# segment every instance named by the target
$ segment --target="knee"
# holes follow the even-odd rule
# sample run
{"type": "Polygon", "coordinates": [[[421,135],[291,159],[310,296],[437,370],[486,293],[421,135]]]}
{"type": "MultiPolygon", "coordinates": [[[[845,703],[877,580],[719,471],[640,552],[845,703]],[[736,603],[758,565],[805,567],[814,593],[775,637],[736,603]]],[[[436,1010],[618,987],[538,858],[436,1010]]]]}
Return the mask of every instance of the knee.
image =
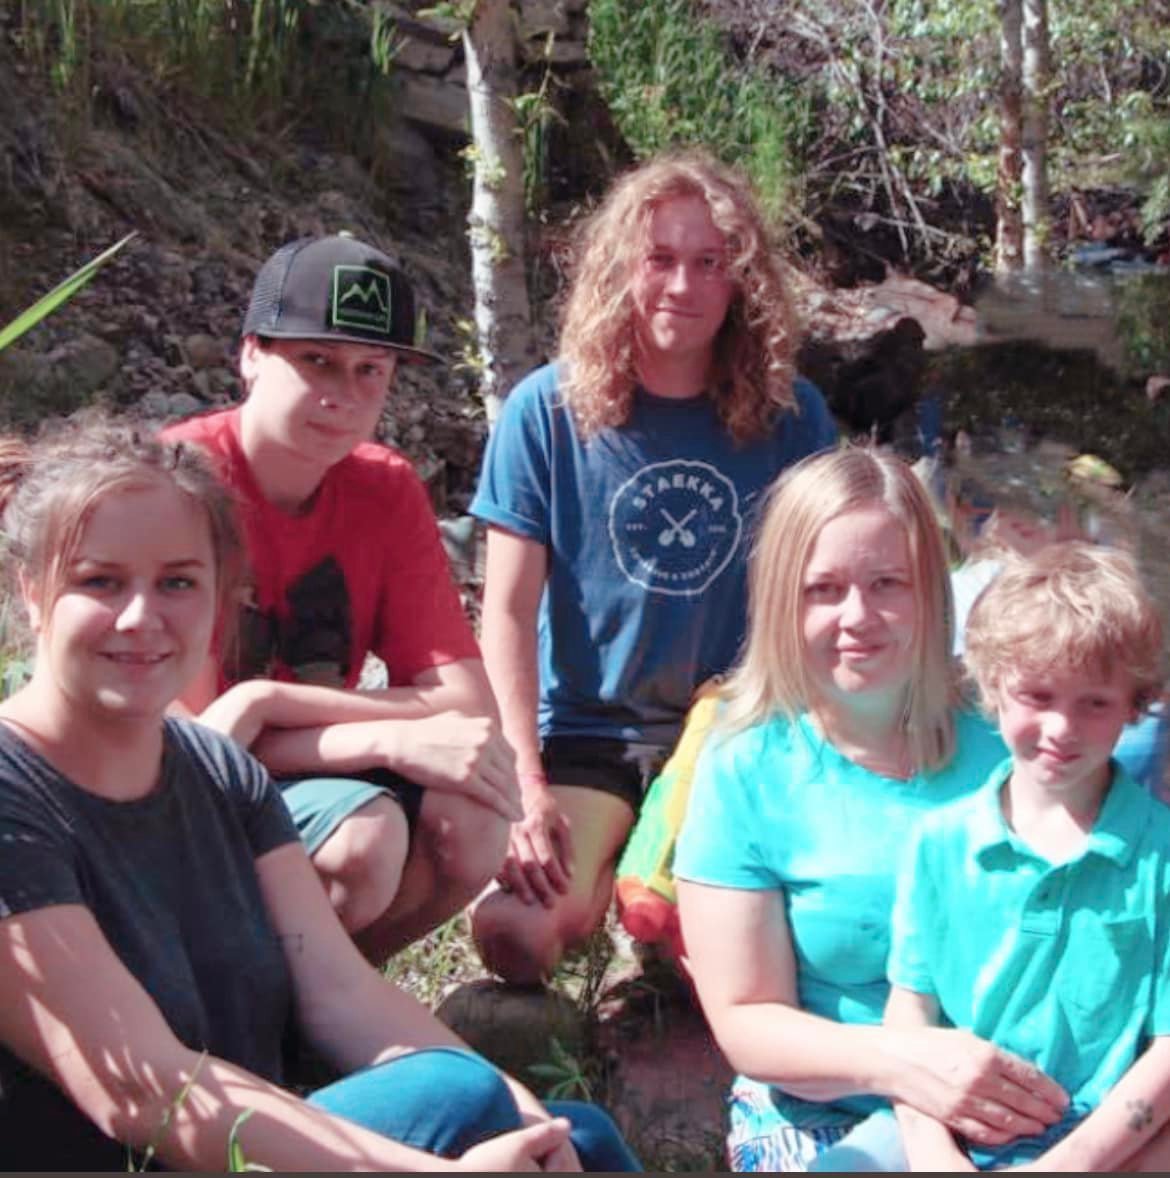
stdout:
{"type": "Polygon", "coordinates": [[[454,1158],[488,1137],[519,1127],[520,1117],[511,1093],[500,1073],[482,1058],[467,1050],[448,1048],[432,1048],[414,1052],[356,1074],[312,1095],[311,1102],[412,1147],[454,1158]]]}
{"type": "Polygon", "coordinates": [[[495,877],[502,867],[508,844],[509,823],[498,813],[465,797],[430,793],[424,799],[420,817],[420,832],[437,877],[447,892],[462,892],[469,900],[476,895],[495,877]]]}
{"type": "Polygon", "coordinates": [[[390,800],[378,799],[345,819],[313,856],[313,862],[325,885],[332,904],[347,931],[353,934],[367,927],[389,908],[397,893],[407,852],[408,833],[404,813],[390,800]]]}
{"type": "Polygon", "coordinates": [[[552,909],[539,904],[527,905],[505,892],[494,890],[482,898],[472,914],[472,935],[484,965],[503,980],[516,985],[538,985],[548,980],[566,949],[583,940],[594,930],[588,906],[573,896],[560,896],[552,909]]]}

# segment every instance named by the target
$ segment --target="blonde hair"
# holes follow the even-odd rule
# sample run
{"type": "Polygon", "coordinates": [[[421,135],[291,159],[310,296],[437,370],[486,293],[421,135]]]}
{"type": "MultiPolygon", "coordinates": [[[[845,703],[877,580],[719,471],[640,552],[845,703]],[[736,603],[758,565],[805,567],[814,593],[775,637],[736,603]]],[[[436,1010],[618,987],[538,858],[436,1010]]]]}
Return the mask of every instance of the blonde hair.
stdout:
{"type": "Polygon", "coordinates": [[[748,632],[741,660],[724,688],[726,725],[733,730],[761,722],[778,712],[792,719],[819,703],[807,669],[803,638],[804,578],[812,550],[824,526],[847,512],[878,505],[887,509],[905,528],[909,549],[916,622],[912,645],[913,672],[903,716],[908,745],[916,771],[937,768],[953,754],[955,687],[951,656],[952,604],[943,540],[930,499],[910,467],[896,456],[857,445],[806,458],[784,473],[769,493],[749,567],[748,632]]]}
{"type": "Polygon", "coordinates": [[[584,225],[576,247],[579,258],[563,317],[559,354],[565,363],[561,389],[579,430],[586,438],[603,428],[623,425],[629,416],[638,379],[632,283],[647,243],[652,213],[667,200],[689,197],[701,198],[727,246],[727,272],[736,289],[723,324],[714,341],[712,394],[721,420],[732,437],[741,442],[766,435],[780,411],[795,407],[793,384],[796,337],[790,301],[764,225],[746,180],[705,153],[694,150],[657,157],[628,173],[615,184],[599,208],[584,225]]]}
{"type": "Polygon", "coordinates": [[[1056,668],[1083,670],[1109,677],[1119,669],[1130,676],[1134,684],[1134,706],[1141,710],[1151,703],[1161,691],[1163,626],[1159,611],[1144,585],[1134,558],[1122,549],[1101,547],[1079,540],[1051,544],[1029,558],[1008,556],[1001,571],[977,599],[967,620],[964,662],[989,710],[1006,676],[1019,671],[1042,672],[1056,668]]]}

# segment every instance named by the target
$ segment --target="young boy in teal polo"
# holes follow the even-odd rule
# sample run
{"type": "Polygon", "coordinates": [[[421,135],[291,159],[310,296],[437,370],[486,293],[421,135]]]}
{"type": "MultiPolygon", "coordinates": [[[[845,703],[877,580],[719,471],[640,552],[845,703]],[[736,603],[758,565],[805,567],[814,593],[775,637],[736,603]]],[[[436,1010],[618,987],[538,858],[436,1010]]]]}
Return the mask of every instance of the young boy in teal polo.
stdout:
{"type": "Polygon", "coordinates": [[[897,889],[888,972],[892,985],[885,1021],[907,1028],[941,1024],[966,1029],[1029,1060],[1063,1087],[1070,1098],[1064,1118],[1041,1136],[1020,1138],[1005,1117],[1002,1146],[972,1148],[938,1122],[907,1106],[896,1107],[911,1170],[1002,1169],[1025,1164],[1040,1171],[1164,1169],[1170,1160],[1170,833],[1170,810],[1132,779],[1111,756],[1120,732],[1157,693],[1163,637],[1159,617],[1128,554],[1079,543],[1052,544],[1029,559],[1012,560],[976,602],[968,622],[966,661],[988,709],[995,714],[1011,754],[979,791],[926,816],[909,848],[897,889]]]}

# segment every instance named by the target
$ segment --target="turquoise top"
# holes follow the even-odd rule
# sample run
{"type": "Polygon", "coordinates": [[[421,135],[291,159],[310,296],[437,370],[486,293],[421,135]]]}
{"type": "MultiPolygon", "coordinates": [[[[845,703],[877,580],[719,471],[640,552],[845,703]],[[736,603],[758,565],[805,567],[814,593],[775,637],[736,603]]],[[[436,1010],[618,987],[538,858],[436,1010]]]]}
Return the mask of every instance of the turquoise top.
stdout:
{"type": "MultiPolygon", "coordinates": [[[[713,734],[699,760],[685,822],[676,850],[673,871],[681,878],[722,887],[782,891],[796,959],[799,1000],[804,1010],[842,1023],[880,1023],[888,990],[886,974],[890,918],[898,859],[921,813],[975,789],[1006,753],[999,735],[979,716],[963,712],[956,716],[956,753],[946,768],[902,781],[881,776],[847,759],[820,735],[805,715],[793,722],[781,716],[725,737],[713,734]]],[[[773,1089],[772,1098],[784,1116],[797,1125],[821,1124],[832,1107],[847,1113],[867,1112],[883,1103],[872,1097],[848,1097],[828,1106],[808,1103],[773,1089]]]]}
{"type": "MultiPolygon", "coordinates": [[[[1095,1108],[1154,1036],[1170,1032],[1170,811],[1115,764],[1113,781],[1081,854],[1056,866],[1021,841],[1004,820],[999,794],[1011,768],[1010,759],[995,770],[983,789],[925,818],[905,859],[898,883],[889,971],[892,984],[937,998],[945,1022],[971,1031],[1035,1063],[1068,1092],[1073,1106],[1095,1108]]],[[[997,1164],[1013,1164],[1001,1154],[997,1164]]]]}

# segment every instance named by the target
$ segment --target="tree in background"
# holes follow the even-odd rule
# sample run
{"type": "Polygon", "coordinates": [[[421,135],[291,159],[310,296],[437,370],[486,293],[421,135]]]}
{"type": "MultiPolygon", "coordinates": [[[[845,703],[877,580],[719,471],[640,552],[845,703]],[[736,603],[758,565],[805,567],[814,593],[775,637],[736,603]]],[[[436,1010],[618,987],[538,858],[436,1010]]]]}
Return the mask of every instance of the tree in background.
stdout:
{"type": "Polygon", "coordinates": [[[525,189],[522,139],[515,109],[518,92],[514,15],[510,0],[475,0],[465,8],[462,37],[465,53],[472,143],[469,154],[473,162],[473,200],[468,218],[481,391],[489,423],[493,423],[508,391],[534,365],[535,349],[526,280],[524,244],[525,189]]]}
{"type": "Polygon", "coordinates": [[[1023,0],[1023,109],[1022,132],[1022,206],[1024,265],[1028,271],[1044,268],[1047,262],[1051,217],[1048,177],[1048,148],[1051,69],[1047,0],[1023,0]]]}
{"type": "Polygon", "coordinates": [[[1017,271],[1023,266],[1023,222],[1021,213],[1022,155],[1023,27],[1022,0],[1000,0],[1001,19],[1000,138],[996,188],[997,231],[994,269],[1002,274],[1017,271]]]}

